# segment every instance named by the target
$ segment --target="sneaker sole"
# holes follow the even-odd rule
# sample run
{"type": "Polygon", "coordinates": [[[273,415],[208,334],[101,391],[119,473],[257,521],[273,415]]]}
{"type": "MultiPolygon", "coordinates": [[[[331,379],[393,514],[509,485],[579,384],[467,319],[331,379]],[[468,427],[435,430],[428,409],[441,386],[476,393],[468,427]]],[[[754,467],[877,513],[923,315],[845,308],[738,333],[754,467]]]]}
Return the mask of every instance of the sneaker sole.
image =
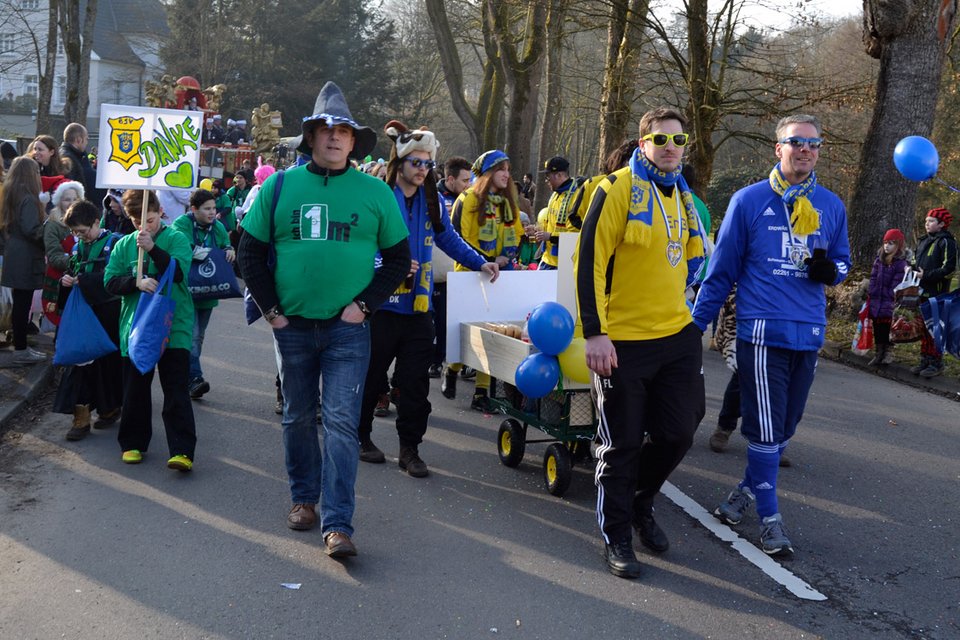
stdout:
{"type": "Polygon", "coordinates": [[[192,465],[187,465],[183,463],[179,462],[169,462],[166,466],[170,469],[179,471],[184,472],[188,472],[192,471],[192,465]]]}
{"type": "Polygon", "coordinates": [[[733,526],[739,525],[743,520],[742,516],[740,519],[734,520],[724,515],[720,512],[719,508],[714,510],[713,515],[722,522],[728,525],[733,526]]]}
{"type": "Polygon", "coordinates": [[[785,546],[777,549],[771,550],[766,549],[761,547],[761,550],[766,554],[771,556],[782,557],[787,557],[793,555],[794,552],[792,546],[785,546]]]}

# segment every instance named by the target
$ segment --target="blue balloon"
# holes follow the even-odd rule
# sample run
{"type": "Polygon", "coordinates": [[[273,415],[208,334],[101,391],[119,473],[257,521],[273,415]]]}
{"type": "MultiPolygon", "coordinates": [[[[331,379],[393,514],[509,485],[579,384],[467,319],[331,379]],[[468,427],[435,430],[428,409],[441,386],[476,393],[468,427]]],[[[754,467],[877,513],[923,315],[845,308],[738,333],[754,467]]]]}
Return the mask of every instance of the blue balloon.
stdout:
{"type": "Polygon", "coordinates": [[[559,355],[568,347],[573,337],[574,323],[572,316],[562,305],[556,302],[544,302],[536,307],[531,313],[527,323],[527,329],[531,341],[541,352],[553,356],[559,355]]]}
{"type": "Polygon", "coordinates": [[[541,353],[536,353],[528,356],[518,365],[515,375],[515,382],[518,389],[526,396],[530,398],[540,398],[551,392],[559,382],[561,370],[557,357],[541,353]]]}
{"type": "Polygon", "coordinates": [[[933,178],[937,172],[939,163],[939,154],[933,143],[922,136],[909,136],[900,140],[895,147],[893,159],[896,167],[903,176],[911,181],[922,182],[933,178]]]}

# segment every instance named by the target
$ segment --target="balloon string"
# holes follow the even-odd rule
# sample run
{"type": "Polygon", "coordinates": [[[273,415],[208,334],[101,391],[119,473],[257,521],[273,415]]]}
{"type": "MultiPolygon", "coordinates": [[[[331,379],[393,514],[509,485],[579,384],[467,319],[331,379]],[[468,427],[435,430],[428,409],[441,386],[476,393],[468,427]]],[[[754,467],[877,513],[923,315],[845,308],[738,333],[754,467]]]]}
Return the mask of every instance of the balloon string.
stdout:
{"type": "Polygon", "coordinates": [[[948,184],[939,178],[934,177],[934,180],[954,192],[960,193],[960,189],[954,187],[948,184]]]}

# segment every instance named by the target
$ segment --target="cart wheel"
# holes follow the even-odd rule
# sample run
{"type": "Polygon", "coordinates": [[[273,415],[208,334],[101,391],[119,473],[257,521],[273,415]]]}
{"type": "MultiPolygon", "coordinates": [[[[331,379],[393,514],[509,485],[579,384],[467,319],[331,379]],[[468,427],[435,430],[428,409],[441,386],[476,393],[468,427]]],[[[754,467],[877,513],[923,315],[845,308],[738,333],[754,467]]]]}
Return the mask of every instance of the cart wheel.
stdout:
{"type": "Polygon", "coordinates": [[[513,468],[518,466],[522,460],[525,450],[525,428],[515,419],[509,418],[502,421],[498,434],[498,452],[500,460],[504,466],[513,468]]]}
{"type": "Polygon", "coordinates": [[[554,443],[547,448],[544,457],[544,481],[547,491],[554,496],[562,496],[568,488],[571,481],[572,471],[572,461],[570,453],[563,443],[554,443]]]}

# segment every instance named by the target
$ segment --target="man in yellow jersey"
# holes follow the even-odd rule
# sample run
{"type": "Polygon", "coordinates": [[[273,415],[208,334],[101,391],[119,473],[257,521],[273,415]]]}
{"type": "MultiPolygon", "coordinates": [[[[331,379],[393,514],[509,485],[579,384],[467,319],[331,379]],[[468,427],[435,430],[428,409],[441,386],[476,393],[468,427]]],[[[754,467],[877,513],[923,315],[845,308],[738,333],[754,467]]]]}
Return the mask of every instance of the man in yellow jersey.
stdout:
{"type": "Polygon", "coordinates": [[[556,270],[558,266],[559,233],[574,232],[580,229],[581,221],[579,210],[583,194],[582,185],[585,179],[569,176],[569,161],[560,156],[556,156],[545,162],[544,169],[546,180],[553,192],[548,202],[545,225],[529,234],[530,239],[538,243],[544,242],[545,246],[539,267],[540,270],[556,270]]]}
{"type": "Polygon", "coordinates": [[[660,554],[670,547],[666,536],[653,517],[653,498],[691,445],[693,435],[705,412],[701,331],[694,325],[683,292],[698,277],[703,261],[703,241],[690,190],[680,174],[684,148],[688,141],[684,117],[674,109],[660,108],[645,113],[641,120],[639,146],[626,166],[603,179],[594,194],[580,236],[576,274],[578,304],[586,345],[586,363],[593,373],[593,386],[600,417],[596,483],[598,487],[597,513],[609,570],[618,577],[638,578],[642,569],[632,546],[632,528],[637,528],[642,544],[660,554]]]}

